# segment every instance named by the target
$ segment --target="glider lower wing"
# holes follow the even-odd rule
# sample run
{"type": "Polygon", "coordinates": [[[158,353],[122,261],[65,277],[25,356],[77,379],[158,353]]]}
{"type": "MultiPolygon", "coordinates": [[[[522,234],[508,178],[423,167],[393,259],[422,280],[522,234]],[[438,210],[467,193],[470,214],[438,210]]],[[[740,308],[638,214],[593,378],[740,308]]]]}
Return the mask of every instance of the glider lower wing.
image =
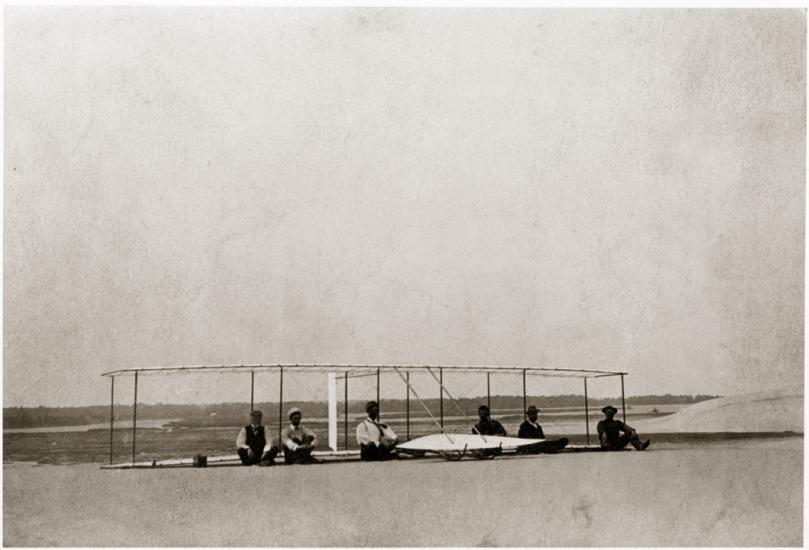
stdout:
{"type": "Polygon", "coordinates": [[[465,450],[470,451],[502,448],[503,449],[515,449],[522,446],[531,445],[545,441],[544,439],[525,439],[496,436],[482,436],[475,434],[433,434],[420,437],[398,445],[397,448],[405,451],[442,452],[461,452],[465,450]]]}

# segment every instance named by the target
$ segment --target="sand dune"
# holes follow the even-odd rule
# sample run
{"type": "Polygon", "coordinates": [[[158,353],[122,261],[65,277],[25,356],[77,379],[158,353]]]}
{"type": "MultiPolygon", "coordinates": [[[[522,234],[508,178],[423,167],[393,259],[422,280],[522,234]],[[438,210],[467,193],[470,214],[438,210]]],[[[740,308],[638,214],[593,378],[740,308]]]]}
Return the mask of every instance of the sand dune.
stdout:
{"type": "Polygon", "coordinates": [[[790,432],[803,433],[803,388],[774,390],[714,399],[689,406],[677,413],[660,418],[640,420],[630,424],[641,433],[672,433],[676,432],[693,433],[722,432],[790,432]]]}

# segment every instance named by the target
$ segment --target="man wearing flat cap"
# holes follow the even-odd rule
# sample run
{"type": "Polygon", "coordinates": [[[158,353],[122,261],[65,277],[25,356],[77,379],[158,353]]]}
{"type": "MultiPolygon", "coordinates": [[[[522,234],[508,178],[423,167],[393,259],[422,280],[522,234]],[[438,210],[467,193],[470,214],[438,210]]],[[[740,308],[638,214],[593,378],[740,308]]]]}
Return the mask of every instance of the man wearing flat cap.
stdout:
{"type": "Polygon", "coordinates": [[[312,456],[312,452],[317,443],[317,437],[313,431],[301,425],[302,413],[299,408],[293,407],[288,412],[290,423],[282,433],[282,441],[284,449],[284,459],[286,464],[310,464],[320,462],[312,456]]]}
{"type": "Polygon", "coordinates": [[[253,410],[250,414],[250,424],[242,428],[236,440],[237,451],[243,465],[249,466],[257,464],[261,466],[270,466],[274,464],[274,459],[278,452],[278,447],[274,445],[272,440],[266,437],[265,428],[262,424],[263,413],[259,410],[253,410]]]}
{"type": "Polygon", "coordinates": [[[618,410],[610,404],[601,409],[605,415],[605,419],[600,421],[597,426],[597,430],[602,450],[616,451],[624,449],[628,443],[638,450],[645,450],[650,444],[650,440],[641,441],[636,431],[631,427],[619,420],[613,419],[618,410]]]}
{"type": "MultiPolygon", "coordinates": [[[[539,410],[535,405],[530,405],[526,410],[526,420],[520,425],[517,438],[526,439],[546,439],[541,425],[537,422],[538,418],[539,410]]],[[[568,438],[559,438],[561,439],[550,440],[528,446],[518,447],[518,453],[526,454],[535,453],[554,453],[563,449],[568,443],[568,438]]]]}
{"type": "Polygon", "coordinates": [[[374,401],[369,401],[365,407],[368,417],[357,426],[356,437],[361,449],[361,460],[380,461],[396,457],[398,453],[395,448],[398,438],[392,429],[378,421],[379,411],[379,404],[374,401]]]}
{"type": "Polygon", "coordinates": [[[506,436],[507,432],[500,422],[490,418],[490,411],[488,405],[480,405],[478,408],[479,422],[473,427],[472,431],[473,433],[485,436],[506,436]]]}

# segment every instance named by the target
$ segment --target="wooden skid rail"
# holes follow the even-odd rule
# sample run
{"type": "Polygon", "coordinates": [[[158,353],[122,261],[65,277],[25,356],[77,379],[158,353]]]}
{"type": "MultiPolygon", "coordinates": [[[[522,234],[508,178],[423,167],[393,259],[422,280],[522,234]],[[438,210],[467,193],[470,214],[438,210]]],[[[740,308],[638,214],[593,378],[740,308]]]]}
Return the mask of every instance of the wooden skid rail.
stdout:
{"type": "MultiPolygon", "coordinates": [[[[184,459],[167,459],[159,460],[121,463],[109,465],[102,465],[100,469],[120,469],[143,468],[188,467],[194,466],[194,458],[186,458],[184,459]]],[[[350,450],[348,451],[326,451],[320,452],[316,451],[312,453],[314,457],[326,461],[333,462],[356,458],[359,458],[359,451],[350,450]]],[[[207,467],[216,466],[230,466],[241,465],[241,460],[237,454],[230,455],[210,456],[206,457],[207,467]]],[[[283,463],[283,452],[276,457],[276,463],[283,463]]]]}
{"type": "MultiPolygon", "coordinates": [[[[194,467],[194,458],[186,458],[184,459],[170,459],[122,463],[109,465],[102,465],[99,469],[138,469],[194,467]]],[[[358,450],[348,450],[346,451],[336,451],[314,452],[313,456],[326,462],[342,462],[359,460],[360,454],[358,450]]],[[[241,466],[241,462],[237,454],[207,457],[207,467],[241,466]]],[[[595,445],[568,445],[559,453],[600,451],[600,447],[595,445]]],[[[428,452],[408,453],[400,453],[401,458],[413,459],[427,457],[435,457],[436,455],[428,452]]],[[[502,455],[514,455],[518,453],[513,449],[502,450],[502,455]]],[[[276,459],[276,464],[283,464],[282,453],[276,459]]],[[[529,454],[524,456],[542,456],[529,454]]]]}

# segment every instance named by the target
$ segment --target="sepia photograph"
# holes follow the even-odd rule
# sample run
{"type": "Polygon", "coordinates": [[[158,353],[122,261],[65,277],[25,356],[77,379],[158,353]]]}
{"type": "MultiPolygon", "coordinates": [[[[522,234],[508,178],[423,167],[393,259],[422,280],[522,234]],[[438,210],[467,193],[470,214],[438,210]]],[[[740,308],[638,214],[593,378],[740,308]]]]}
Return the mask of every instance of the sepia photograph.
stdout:
{"type": "Polygon", "coordinates": [[[6,5],[3,9],[3,546],[22,547],[801,547],[804,543],[804,371],[806,163],[806,9],[749,7],[337,6],[6,5]]]}

